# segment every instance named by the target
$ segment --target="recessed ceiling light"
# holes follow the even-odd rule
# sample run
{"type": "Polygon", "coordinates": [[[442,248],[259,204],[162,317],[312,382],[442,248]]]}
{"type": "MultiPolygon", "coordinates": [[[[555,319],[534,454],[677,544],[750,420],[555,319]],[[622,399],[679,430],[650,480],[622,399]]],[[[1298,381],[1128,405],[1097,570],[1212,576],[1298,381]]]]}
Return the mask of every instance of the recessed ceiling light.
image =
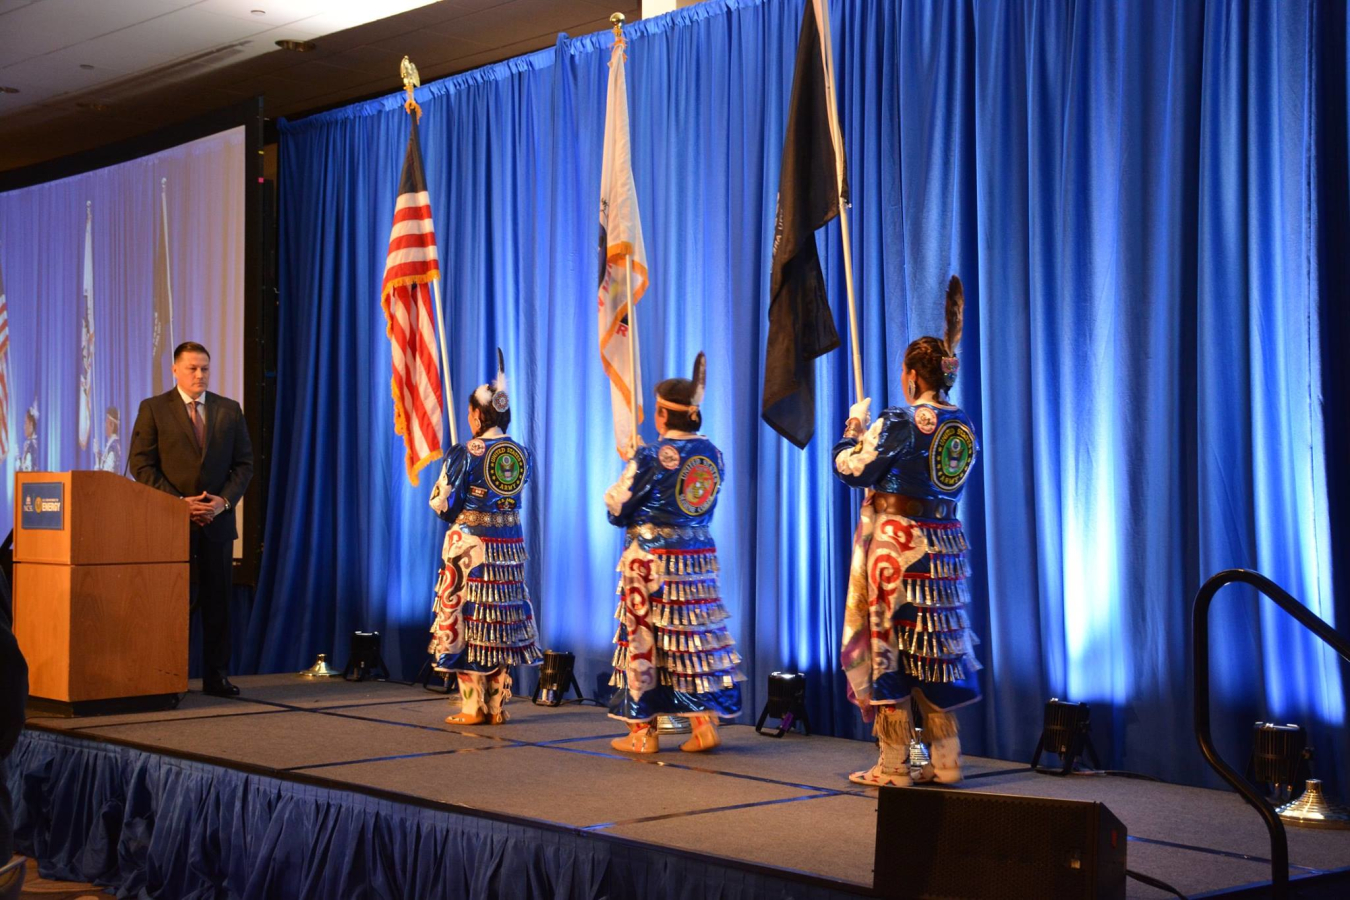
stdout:
{"type": "Polygon", "coordinates": [[[0,86],[0,93],[11,94],[16,94],[20,92],[18,88],[10,86],[0,86]]]}
{"type": "Polygon", "coordinates": [[[81,101],[74,104],[77,108],[82,110],[100,112],[105,111],[109,108],[105,104],[91,101],[81,101]]]}
{"type": "Polygon", "coordinates": [[[262,9],[252,9],[250,11],[252,15],[258,16],[262,16],[266,14],[266,11],[262,9]]]}
{"type": "Polygon", "coordinates": [[[94,65],[85,63],[87,64],[80,64],[79,67],[84,70],[92,70],[96,67],[94,65]]]}
{"type": "Polygon", "coordinates": [[[275,44],[282,49],[297,52],[308,52],[316,49],[316,44],[311,41],[302,41],[285,39],[275,41],[275,44]]]}

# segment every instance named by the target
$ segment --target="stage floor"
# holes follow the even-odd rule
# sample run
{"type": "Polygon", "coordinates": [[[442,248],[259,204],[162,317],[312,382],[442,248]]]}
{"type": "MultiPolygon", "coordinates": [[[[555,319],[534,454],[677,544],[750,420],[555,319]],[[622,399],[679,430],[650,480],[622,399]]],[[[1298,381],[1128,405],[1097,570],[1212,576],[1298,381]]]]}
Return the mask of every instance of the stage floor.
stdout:
{"type": "MultiPolygon", "coordinates": [[[[303,776],[343,789],[375,791],[453,806],[455,810],[672,848],[694,854],[854,891],[871,887],[877,793],[848,783],[847,773],[872,763],[875,751],[865,742],[794,734],[775,740],[741,724],[723,727],[724,746],[708,754],[682,754],[677,735],[658,756],[634,757],[614,752],[608,742],[624,728],[595,706],[536,707],[525,698],[510,703],[511,722],[497,727],[451,728],[442,719],[455,707],[444,696],[405,684],[308,680],[289,675],[240,677],[241,699],[218,699],[190,692],[176,711],[77,719],[30,717],[29,725],[41,729],[286,777],[303,776]]],[[[965,790],[1104,802],[1129,828],[1128,866],[1193,895],[1269,880],[1268,837],[1260,819],[1236,794],[1108,776],[1054,777],[1032,773],[1020,763],[968,757],[965,790]]],[[[1350,866],[1350,832],[1288,829],[1294,878],[1350,866]]],[[[1130,897],[1170,896],[1131,880],[1130,897]]]]}

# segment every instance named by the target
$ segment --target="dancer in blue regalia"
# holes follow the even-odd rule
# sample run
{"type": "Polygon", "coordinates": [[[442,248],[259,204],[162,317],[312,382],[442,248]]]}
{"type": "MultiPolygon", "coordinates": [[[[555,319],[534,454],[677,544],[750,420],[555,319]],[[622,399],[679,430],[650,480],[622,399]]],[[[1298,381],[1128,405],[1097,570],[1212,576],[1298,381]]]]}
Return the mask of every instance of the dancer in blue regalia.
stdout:
{"type": "Polygon", "coordinates": [[[850,780],[865,785],[909,785],[915,780],[949,783],[961,781],[960,744],[953,710],[980,699],[974,643],[965,607],[969,604],[967,542],[955,509],[979,451],[971,419],[947,398],[959,368],[956,352],[962,330],[964,297],[960,280],[953,275],[947,289],[944,338],[922,337],[908,345],[903,361],[902,386],[910,408],[890,407],[869,423],[870,398],[856,403],[832,457],[837,476],[849,486],[867,489],[854,541],[846,608],[842,655],[851,698],[873,724],[881,750],[876,766],[850,776],[850,780]],[[931,761],[911,777],[909,750],[915,733],[911,702],[923,713],[923,739],[929,744],[931,761]]]}
{"type": "Polygon", "coordinates": [[[694,753],[718,746],[717,718],[738,716],[741,709],[739,655],[724,622],[728,617],[720,599],[717,553],[709,528],[726,471],[721,452],[709,439],[699,433],[706,371],[705,354],[698,354],[692,379],[672,378],[657,384],[655,423],[660,439],[655,445],[637,447],[620,478],[604,495],[611,523],[626,530],[626,548],[621,559],[616,649],[613,660],[611,716],[629,723],[629,734],[611,742],[616,749],[637,753],[655,753],[659,749],[655,721],[658,715],[689,716],[694,733],[680,748],[694,753]]]}
{"type": "Polygon", "coordinates": [[[451,725],[500,724],[508,719],[504,705],[511,695],[510,665],[535,665],[540,661],[534,615],[524,577],[526,550],[519,518],[522,492],[530,477],[531,456],[527,448],[505,435],[511,416],[502,355],[498,349],[498,374],[492,382],[480,386],[470,395],[468,418],[474,438],[449,450],[429,502],[439,517],[452,524],[443,542],[441,571],[436,584],[430,650],[436,671],[457,674],[461,701],[460,712],[445,719],[451,725]]]}

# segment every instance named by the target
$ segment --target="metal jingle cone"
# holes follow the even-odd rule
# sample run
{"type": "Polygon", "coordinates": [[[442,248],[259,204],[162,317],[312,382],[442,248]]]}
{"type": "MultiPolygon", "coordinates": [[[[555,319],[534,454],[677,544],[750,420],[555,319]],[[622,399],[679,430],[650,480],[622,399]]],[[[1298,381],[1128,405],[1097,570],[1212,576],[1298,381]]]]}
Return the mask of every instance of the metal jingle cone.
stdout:
{"type": "Polygon", "coordinates": [[[922,741],[922,729],[916,728],[914,737],[909,744],[908,762],[912,775],[920,771],[926,766],[931,765],[931,760],[928,748],[922,741]]]}
{"type": "Polygon", "coordinates": [[[314,678],[326,678],[341,677],[342,672],[332,667],[327,662],[325,653],[319,653],[315,663],[310,668],[298,673],[301,677],[314,678]]]}
{"type": "Polygon", "coordinates": [[[1350,809],[1328,801],[1322,789],[1322,781],[1309,778],[1306,783],[1306,790],[1301,796],[1277,808],[1277,813],[1285,823],[1309,827],[1332,829],[1350,829],[1350,809]]]}
{"type": "Polygon", "coordinates": [[[668,715],[657,715],[657,734],[677,734],[692,733],[692,725],[688,718],[682,716],[668,715]]]}

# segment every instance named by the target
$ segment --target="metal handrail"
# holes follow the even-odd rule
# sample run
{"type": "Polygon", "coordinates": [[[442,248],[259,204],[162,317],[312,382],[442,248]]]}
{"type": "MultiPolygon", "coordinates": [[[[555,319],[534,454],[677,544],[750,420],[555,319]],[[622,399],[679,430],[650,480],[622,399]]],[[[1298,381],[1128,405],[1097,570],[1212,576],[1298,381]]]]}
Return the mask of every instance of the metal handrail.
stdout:
{"type": "Polygon", "coordinates": [[[1217,592],[1226,585],[1237,582],[1251,585],[1273,601],[1345,659],[1350,662],[1350,643],[1320,618],[1272,581],[1258,573],[1243,569],[1231,569],[1216,573],[1201,586],[1193,606],[1194,725],[1200,748],[1208,763],[1258,811],[1265,821],[1271,840],[1272,889],[1275,897],[1288,897],[1289,866],[1287,837],[1283,822],[1270,802],[1220,757],[1213,743],[1210,727],[1209,608],[1217,592]]]}

